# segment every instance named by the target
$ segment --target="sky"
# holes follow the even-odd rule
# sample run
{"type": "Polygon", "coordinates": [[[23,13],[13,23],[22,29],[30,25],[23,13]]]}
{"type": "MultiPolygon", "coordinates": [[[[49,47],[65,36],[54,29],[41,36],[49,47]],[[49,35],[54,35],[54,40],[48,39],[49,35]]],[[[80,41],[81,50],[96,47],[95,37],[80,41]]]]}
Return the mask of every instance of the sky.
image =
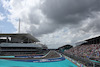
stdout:
{"type": "Polygon", "coordinates": [[[78,42],[88,39],[93,37],[100,36],[100,0],[0,0],[0,33],[18,33],[18,20],[20,17],[20,26],[21,26],[20,30],[21,32],[19,33],[29,33],[36,37],[37,38],[41,41],[41,43],[45,44],[50,48],[57,48],[64,45],[69,44],[75,46],[75,43],[78,42]]]}

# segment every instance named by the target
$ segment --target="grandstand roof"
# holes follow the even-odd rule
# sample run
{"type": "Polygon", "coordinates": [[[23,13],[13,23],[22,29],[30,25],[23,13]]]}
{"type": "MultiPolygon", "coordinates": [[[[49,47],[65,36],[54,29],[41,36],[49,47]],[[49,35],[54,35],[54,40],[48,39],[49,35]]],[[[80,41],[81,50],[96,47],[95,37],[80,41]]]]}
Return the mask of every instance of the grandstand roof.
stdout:
{"type": "Polygon", "coordinates": [[[57,49],[64,48],[70,48],[74,46],[71,45],[64,45],[60,47],[57,49]]]}
{"type": "Polygon", "coordinates": [[[91,38],[84,40],[87,41],[95,39],[99,39],[100,37],[100,36],[98,36],[96,37],[91,38]]]}
{"type": "Polygon", "coordinates": [[[75,43],[78,45],[85,45],[96,44],[100,43],[100,36],[95,37],[91,38],[90,38],[80,42],[75,43]]]}
{"type": "Polygon", "coordinates": [[[33,36],[27,33],[9,33],[11,34],[7,33],[9,34],[5,33],[0,33],[0,37],[10,37],[19,39],[23,39],[23,38],[25,39],[29,39],[33,42],[41,42],[33,36]]]}

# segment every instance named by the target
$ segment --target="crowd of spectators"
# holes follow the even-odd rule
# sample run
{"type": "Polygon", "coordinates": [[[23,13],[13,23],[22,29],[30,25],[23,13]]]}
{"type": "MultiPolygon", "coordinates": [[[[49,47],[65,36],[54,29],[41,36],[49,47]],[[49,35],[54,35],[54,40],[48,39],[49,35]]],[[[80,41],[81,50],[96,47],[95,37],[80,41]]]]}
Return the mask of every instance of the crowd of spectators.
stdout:
{"type": "Polygon", "coordinates": [[[94,58],[94,60],[99,60],[100,58],[100,44],[93,44],[89,45],[79,45],[68,50],[65,50],[64,52],[69,54],[81,57],[89,59],[90,58],[94,58]]]}

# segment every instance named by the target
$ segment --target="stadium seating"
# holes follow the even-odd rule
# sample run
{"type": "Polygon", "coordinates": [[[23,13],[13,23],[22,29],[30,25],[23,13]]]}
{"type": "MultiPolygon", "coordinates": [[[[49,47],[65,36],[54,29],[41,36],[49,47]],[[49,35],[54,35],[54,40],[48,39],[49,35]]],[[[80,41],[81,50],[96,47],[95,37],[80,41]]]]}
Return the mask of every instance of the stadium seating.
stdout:
{"type": "Polygon", "coordinates": [[[68,50],[65,50],[64,53],[70,53],[71,55],[75,55],[81,57],[89,59],[90,58],[94,58],[94,60],[99,60],[100,56],[100,44],[92,44],[90,45],[80,45],[72,48],[68,50]]]}

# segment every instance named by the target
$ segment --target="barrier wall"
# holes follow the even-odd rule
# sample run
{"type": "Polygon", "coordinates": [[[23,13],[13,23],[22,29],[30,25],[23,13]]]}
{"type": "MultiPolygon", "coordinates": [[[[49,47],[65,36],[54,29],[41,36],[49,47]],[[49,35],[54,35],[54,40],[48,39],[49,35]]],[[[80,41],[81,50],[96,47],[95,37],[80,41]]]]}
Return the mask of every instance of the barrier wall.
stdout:
{"type": "Polygon", "coordinates": [[[39,58],[43,56],[44,55],[39,55],[35,56],[16,56],[14,57],[21,58],[33,58],[31,57],[35,58],[39,58]]]}
{"type": "Polygon", "coordinates": [[[59,57],[61,58],[57,58],[45,59],[35,59],[37,60],[33,59],[15,59],[12,61],[18,61],[31,62],[49,62],[62,61],[66,59],[63,57],[59,57]]]}
{"type": "Polygon", "coordinates": [[[0,56],[0,58],[40,58],[44,56],[42,55],[38,55],[34,56],[0,56]]]}
{"type": "Polygon", "coordinates": [[[80,67],[86,67],[86,66],[70,58],[66,56],[64,56],[64,57],[75,64],[80,67]]]}

